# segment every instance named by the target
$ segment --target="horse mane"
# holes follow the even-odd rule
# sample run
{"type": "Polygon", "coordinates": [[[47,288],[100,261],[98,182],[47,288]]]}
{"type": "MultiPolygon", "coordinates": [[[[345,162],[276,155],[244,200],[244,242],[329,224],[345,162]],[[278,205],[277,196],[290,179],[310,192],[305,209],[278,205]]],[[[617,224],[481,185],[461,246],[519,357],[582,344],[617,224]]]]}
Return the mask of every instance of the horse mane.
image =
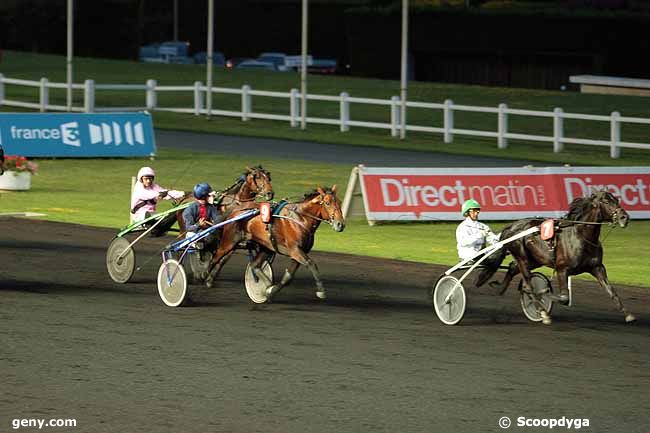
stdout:
{"type": "Polygon", "coordinates": [[[592,208],[593,196],[591,197],[580,197],[573,200],[569,206],[568,213],[564,217],[564,219],[571,220],[577,220],[581,218],[587,214],[592,208]]]}
{"type": "Polygon", "coordinates": [[[593,202],[596,200],[601,200],[604,198],[618,202],[618,200],[606,189],[602,189],[592,193],[592,195],[588,197],[582,197],[574,199],[570,204],[568,213],[563,217],[566,219],[573,220],[577,220],[586,215],[590,212],[593,206],[593,202]]]}
{"type": "MultiPolygon", "coordinates": [[[[303,199],[305,201],[312,199],[321,194],[320,193],[317,189],[308,192],[304,194],[303,199]]],[[[330,187],[323,186],[322,189],[327,193],[333,193],[333,192],[330,187]]]]}

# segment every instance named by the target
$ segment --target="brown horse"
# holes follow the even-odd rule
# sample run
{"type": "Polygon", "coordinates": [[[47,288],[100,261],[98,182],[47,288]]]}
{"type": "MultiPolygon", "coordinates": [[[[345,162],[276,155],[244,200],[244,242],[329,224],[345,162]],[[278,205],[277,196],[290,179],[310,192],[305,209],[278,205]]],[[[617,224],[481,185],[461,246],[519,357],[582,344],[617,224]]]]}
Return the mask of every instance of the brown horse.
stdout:
{"type": "MultiPolygon", "coordinates": [[[[550,295],[551,299],[567,304],[569,298],[568,287],[568,277],[586,272],[592,274],[607,292],[625,318],[626,322],[631,322],[636,319],[623,305],[615,290],[608,281],[606,270],[602,262],[603,249],[599,240],[602,224],[609,222],[626,228],[630,217],[612,194],[606,191],[598,191],[590,196],[576,199],[570,204],[569,212],[564,218],[559,220],[559,229],[551,241],[541,240],[539,233],[529,235],[508,244],[484,262],[485,266],[477,278],[477,287],[487,281],[496,271],[509,251],[516,261],[511,262],[506,275],[502,282],[494,282],[489,285],[504,293],[514,276],[521,272],[524,283],[524,290],[530,290],[531,270],[545,265],[555,270],[560,291],[558,295],[550,295]]],[[[513,222],[501,232],[501,239],[505,239],[529,228],[541,225],[542,219],[526,219],[513,222]]],[[[547,325],[551,320],[544,310],[539,311],[547,325]]]]}
{"type": "Polygon", "coordinates": [[[305,194],[303,201],[289,204],[284,207],[278,216],[273,216],[271,224],[265,223],[260,215],[244,221],[227,225],[224,228],[220,245],[214,255],[206,284],[210,286],[222,267],[224,258],[242,241],[252,241],[260,247],[259,252],[251,264],[254,275],[265,282],[267,294],[270,297],[291,281],[299,265],[307,266],[313,275],[317,287],[316,296],[321,299],[326,299],[325,289],[320,278],[317,266],[308,255],[314,244],[314,235],[321,222],[325,222],[338,232],[344,231],[345,223],[341,209],[341,203],[336,194],[336,184],[330,189],[318,187],[315,191],[305,194]],[[276,253],[289,256],[292,260],[280,282],[275,284],[267,278],[260,268],[267,258],[276,253]]]}

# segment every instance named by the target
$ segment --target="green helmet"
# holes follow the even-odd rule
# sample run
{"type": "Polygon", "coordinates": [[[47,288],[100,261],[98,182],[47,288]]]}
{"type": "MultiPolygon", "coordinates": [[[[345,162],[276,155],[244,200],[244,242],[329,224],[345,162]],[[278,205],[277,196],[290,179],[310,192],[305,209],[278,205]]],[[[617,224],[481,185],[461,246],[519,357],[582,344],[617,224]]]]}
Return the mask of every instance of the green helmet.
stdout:
{"type": "Polygon", "coordinates": [[[480,205],[477,201],[473,199],[469,199],[464,202],[461,210],[462,216],[466,216],[467,212],[471,209],[481,209],[480,205]]]}

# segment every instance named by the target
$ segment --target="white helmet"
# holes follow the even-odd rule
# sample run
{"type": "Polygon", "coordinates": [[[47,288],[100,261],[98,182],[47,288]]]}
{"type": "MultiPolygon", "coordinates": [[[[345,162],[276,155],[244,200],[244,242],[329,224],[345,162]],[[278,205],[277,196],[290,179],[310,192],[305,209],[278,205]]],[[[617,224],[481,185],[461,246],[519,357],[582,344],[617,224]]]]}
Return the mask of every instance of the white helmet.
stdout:
{"type": "Polygon", "coordinates": [[[150,167],[143,167],[139,169],[137,176],[137,181],[141,182],[143,180],[141,180],[143,176],[148,176],[155,177],[155,173],[153,169],[150,167]]]}

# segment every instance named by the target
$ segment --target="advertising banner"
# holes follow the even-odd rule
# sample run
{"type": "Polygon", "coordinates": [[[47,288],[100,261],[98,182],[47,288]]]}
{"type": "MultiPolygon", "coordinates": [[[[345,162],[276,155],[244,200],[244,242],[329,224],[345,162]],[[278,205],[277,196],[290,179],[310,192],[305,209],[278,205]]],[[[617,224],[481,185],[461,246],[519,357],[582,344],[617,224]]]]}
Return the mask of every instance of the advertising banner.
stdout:
{"type": "MultiPolygon", "coordinates": [[[[565,215],[570,203],[576,198],[589,195],[596,190],[607,189],[615,195],[632,218],[650,218],[650,167],[557,167],[537,168],[533,167],[511,168],[381,168],[360,166],[356,168],[367,221],[406,221],[461,220],[460,208],[463,202],[471,198],[478,200],[482,207],[481,219],[486,220],[511,220],[534,216],[549,217],[559,217],[565,215]]],[[[350,209],[355,194],[352,179],[344,203],[344,210],[350,209]]]]}
{"type": "Polygon", "coordinates": [[[107,113],[103,114],[55,113],[0,113],[0,143],[5,149],[6,154],[34,157],[113,157],[154,156],[156,149],[151,117],[148,113],[107,113]]]}

